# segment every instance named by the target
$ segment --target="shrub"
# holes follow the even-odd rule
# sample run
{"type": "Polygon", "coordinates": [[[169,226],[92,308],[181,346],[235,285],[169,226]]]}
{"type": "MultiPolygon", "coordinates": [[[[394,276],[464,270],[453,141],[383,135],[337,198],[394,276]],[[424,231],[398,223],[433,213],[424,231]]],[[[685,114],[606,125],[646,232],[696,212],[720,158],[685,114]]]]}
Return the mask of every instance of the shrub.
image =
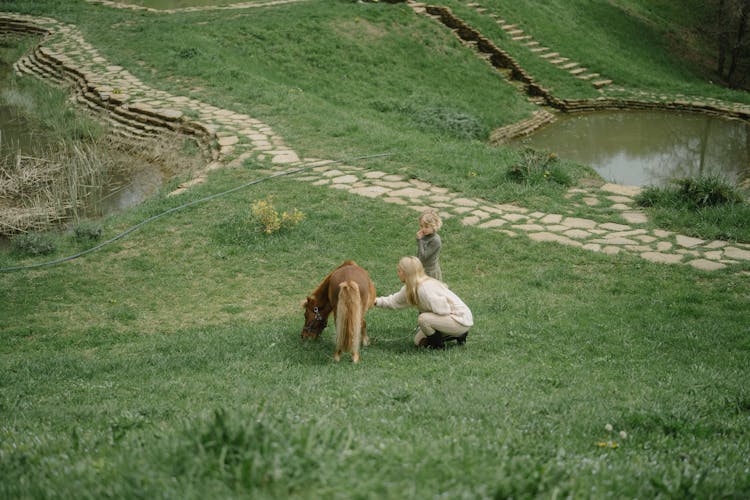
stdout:
{"type": "Polygon", "coordinates": [[[486,137],[486,131],[482,126],[478,119],[466,113],[441,107],[429,107],[413,112],[412,117],[422,129],[435,130],[460,139],[470,140],[475,139],[480,140],[486,137]]]}
{"type": "Polygon", "coordinates": [[[639,206],[650,208],[650,216],[655,224],[682,233],[704,239],[723,239],[731,241],[750,241],[750,204],[744,201],[741,191],[717,176],[680,179],[674,181],[673,185],[665,187],[648,186],[634,199],[639,206]]]}
{"type": "Polygon", "coordinates": [[[373,100],[370,105],[379,112],[384,113],[395,112],[408,117],[422,130],[441,133],[465,140],[485,140],[489,133],[487,129],[478,118],[466,112],[446,107],[441,105],[415,104],[411,102],[405,103],[393,99],[373,100]]]}
{"type": "Polygon", "coordinates": [[[102,229],[100,225],[93,223],[89,222],[87,223],[82,223],[75,228],[74,232],[76,240],[81,243],[87,243],[97,241],[101,238],[102,234],[102,229]]]}
{"type": "Polygon", "coordinates": [[[556,154],[543,151],[539,151],[532,148],[526,148],[521,150],[519,160],[511,165],[507,173],[507,177],[514,182],[528,184],[538,184],[546,182],[550,182],[569,187],[572,183],[572,178],[563,168],[556,154]]]}
{"type": "Polygon", "coordinates": [[[722,178],[717,176],[704,177],[680,179],[676,181],[679,188],[679,192],[686,202],[696,207],[706,207],[743,202],[743,198],[740,194],[729,182],[722,178]]]}
{"type": "Polygon", "coordinates": [[[57,247],[56,243],[51,235],[46,233],[31,232],[17,235],[12,240],[12,247],[13,251],[19,254],[31,256],[46,255],[50,254],[56,251],[57,247]]]}
{"type": "Polygon", "coordinates": [[[743,202],[743,197],[739,190],[726,180],[718,176],[698,176],[700,177],[676,179],[673,187],[660,187],[650,186],[644,189],[636,198],[636,203],[644,207],[677,208],[685,208],[695,210],[711,207],[734,204],[743,202]]]}
{"type": "Polygon", "coordinates": [[[290,228],[301,222],[304,218],[304,213],[295,208],[290,212],[284,211],[280,216],[273,205],[271,197],[269,197],[264,200],[259,200],[252,203],[251,210],[251,223],[257,230],[266,234],[271,234],[283,229],[290,228]]]}

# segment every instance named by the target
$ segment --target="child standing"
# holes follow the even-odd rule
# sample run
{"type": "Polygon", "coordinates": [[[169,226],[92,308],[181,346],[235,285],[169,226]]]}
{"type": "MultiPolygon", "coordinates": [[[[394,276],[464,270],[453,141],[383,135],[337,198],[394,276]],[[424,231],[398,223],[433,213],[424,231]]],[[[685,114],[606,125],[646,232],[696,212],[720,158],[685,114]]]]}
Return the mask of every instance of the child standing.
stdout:
{"type": "Polygon", "coordinates": [[[433,210],[428,210],[421,214],[418,221],[420,228],[416,233],[417,243],[417,255],[424,268],[425,273],[430,277],[442,281],[442,273],[439,261],[439,256],[442,243],[438,232],[442,225],[442,222],[438,214],[433,210]]]}

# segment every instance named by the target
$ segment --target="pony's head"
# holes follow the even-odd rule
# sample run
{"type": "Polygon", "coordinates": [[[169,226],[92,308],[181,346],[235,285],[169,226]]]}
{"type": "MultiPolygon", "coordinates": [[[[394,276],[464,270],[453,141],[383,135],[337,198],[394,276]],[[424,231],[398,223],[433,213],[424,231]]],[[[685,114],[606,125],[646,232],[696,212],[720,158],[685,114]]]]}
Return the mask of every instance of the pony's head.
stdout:
{"type": "Polygon", "coordinates": [[[320,334],[327,326],[327,318],[324,314],[321,306],[317,302],[314,297],[310,296],[301,304],[304,310],[305,322],[301,334],[301,338],[319,338],[320,334]]]}

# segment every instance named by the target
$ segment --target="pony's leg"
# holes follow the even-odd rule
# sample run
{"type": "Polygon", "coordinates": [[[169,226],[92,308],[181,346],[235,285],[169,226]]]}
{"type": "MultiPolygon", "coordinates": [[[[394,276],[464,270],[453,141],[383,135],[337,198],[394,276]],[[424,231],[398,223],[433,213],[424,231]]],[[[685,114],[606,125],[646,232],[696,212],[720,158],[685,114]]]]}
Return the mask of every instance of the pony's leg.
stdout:
{"type": "Polygon", "coordinates": [[[356,335],[352,347],[352,363],[358,363],[360,359],[360,355],[359,351],[360,347],[360,341],[362,345],[366,345],[370,342],[366,334],[365,323],[363,316],[360,333],[359,339],[356,338],[356,335]]]}
{"type": "Polygon", "coordinates": [[[367,334],[366,323],[367,322],[363,319],[361,328],[362,340],[362,345],[367,346],[369,345],[369,338],[367,334]]]}
{"type": "Polygon", "coordinates": [[[337,350],[334,354],[334,360],[335,362],[339,362],[340,360],[341,351],[337,350]]]}

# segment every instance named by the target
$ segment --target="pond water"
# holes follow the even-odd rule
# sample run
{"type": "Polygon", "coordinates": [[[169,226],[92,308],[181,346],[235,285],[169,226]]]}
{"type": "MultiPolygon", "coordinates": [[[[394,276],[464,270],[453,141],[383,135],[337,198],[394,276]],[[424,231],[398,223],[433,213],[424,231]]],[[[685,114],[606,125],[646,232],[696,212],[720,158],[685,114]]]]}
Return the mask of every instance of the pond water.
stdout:
{"type": "MultiPolygon", "coordinates": [[[[240,3],[254,3],[253,0],[118,0],[118,3],[133,5],[163,10],[184,8],[191,7],[214,6],[223,6],[240,3]]],[[[258,2],[261,0],[254,0],[258,2]]]]}
{"type": "Polygon", "coordinates": [[[561,115],[559,120],[535,133],[514,143],[557,153],[560,157],[591,166],[607,181],[631,186],[666,186],[671,179],[713,174],[721,175],[731,182],[737,183],[750,177],[750,123],[687,113],[640,111],[623,112],[602,112],[571,116],[561,115]]]}
{"type": "MultiPolygon", "coordinates": [[[[5,61],[0,61],[0,155],[13,157],[17,154],[36,157],[40,157],[55,146],[57,139],[53,136],[41,133],[19,112],[17,107],[7,103],[16,99],[24,99],[13,92],[11,84],[12,66],[5,61]]],[[[146,165],[136,165],[136,168],[109,173],[106,184],[103,188],[104,196],[97,204],[102,215],[108,215],[139,204],[155,192],[167,180],[167,176],[158,166],[146,165]]],[[[132,161],[123,161],[122,164],[134,165],[132,161]]]]}

